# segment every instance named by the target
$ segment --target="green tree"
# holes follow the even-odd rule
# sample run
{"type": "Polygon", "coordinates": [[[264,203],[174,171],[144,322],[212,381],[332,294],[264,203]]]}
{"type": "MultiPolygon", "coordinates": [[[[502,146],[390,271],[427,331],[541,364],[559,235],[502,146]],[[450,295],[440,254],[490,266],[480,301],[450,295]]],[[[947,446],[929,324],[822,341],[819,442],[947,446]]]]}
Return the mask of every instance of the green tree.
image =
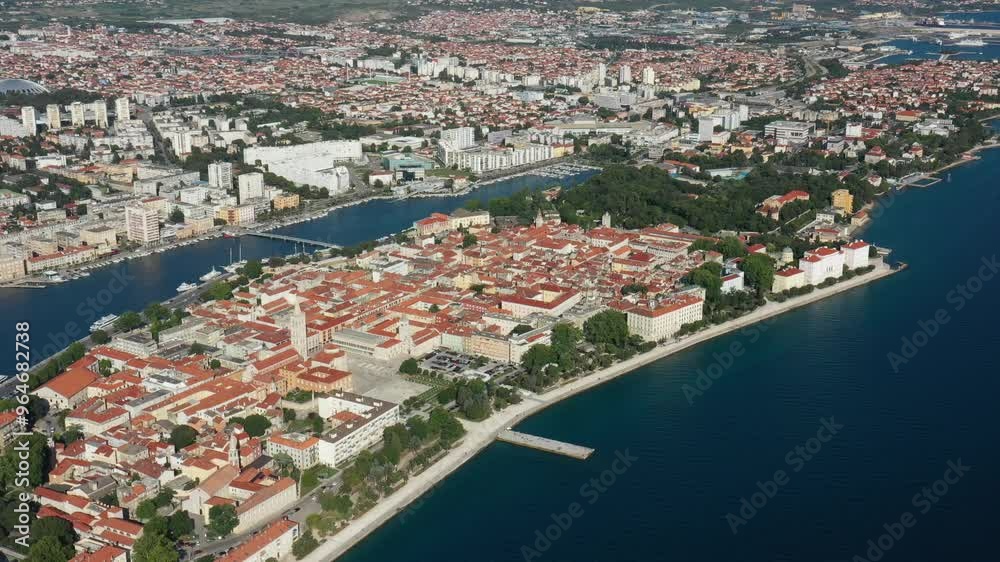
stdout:
{"type": "Polygon", "coordinates": [[[6,490],[15,488],[15,482],[18,477],[19,456],[20,452],[14,448],[22,443],[28,444],[28,468],[27,475],[29,487],[35,487],[44,483],[51,465],[51,450],[48,446],[46,437],[38,433],[32,433],[29,437],[16,437],[8,444],[0,457],[0,490],[6,490]]]}
{"type": "Polygon", "coordinates": [[[585,321],[583,329],[584,338],[589,342],[596,345],[601,344],[611,345],[620,348],[624,348],[628,342],[629,333],[626,315],[620,311],[612,310],[605,310],[591,317],[585,321]]]}
{"type": "Polygon", "coordinates": [[[399,372],[406,374],[415,375],[419,372],[419,365],[416,359],[411,357],[404,360],[401,364],[399,368],[399,372]]]}
{"type": "Polygon", "coordinates": [[[132,560],[134,562],[178,562],[179,558],[179,554],[173,543],[165,535],[154,532],[144,532],[134,545],[132,560]]]}
{"type": "Polygon", "coordinates": [[[741,268],[744,272],[747,283],[757,289],[758,294],[770,291],[773,284],[775,270],[772,259],[765,254],[754,253],[744,258],[741,263],[741,268]]]}
{"type": "Polygon", "coordinates": [[[263,266],[259,260],[249,260],[243,267],[241,273],[250,279],[255,279],[259,277],[263,274],[263,266]]]}
{"type": "Polygon", "coordinates": [[[135,516],[141,520],[148,520],[154,517],[157,512],[157,506],[155,502],[149,498],[139,503],[135,511],[135,516]]]}
{"type": "Polygon", "coordinates": [[[173,224],[179,224],[185,222],[185,216],[182,210],[178,207],[171,212],[168,218],[169,222],[173,224]]]}
{"type": "Polygon", "coordinates": [[[311,532],[307,530],[298,539],[294,541],[292,548],[292,552],[297,559],[302,559],[317,548],[319,544],[314,537],[311,532]]]}
{"type": "Polygon", "coordinates": [[[94,344],[101,345],[107,344],[111,339],[107,332],[103,330],[96,330],[90,333],[91,340],[94,344]]]}
{"type": "Polygon", "coordinates": [[[172,431],[168,441],[174,445],[176,450],[180,450],[194,443],[197,437],[198,433],[195,429],[187,425],[178,425],[172,431]]]}
{"type": "Polygon", "coordinates": [[[209,511],[209,520],[208,527],[212,535],[218,538],[222,538],[228,536],[232,531],[240,523],[234,505],[225,504],[211,507],[209,511]]]}
{"type": "Polygon", "coordinates": [[[258,414],[253,414],[243,419],[243,426],[246,432],[252,437],[258,437],[263,436],[272,425],[269,419],[262,415],[258,414]]]}
{"type": "Polygon", "coordinates": [[[66,562],[75,556],[75,551],[72,545],[61,544],[57,538],[45,536],[47,537],[35,538],[29,549],[25,562],[66,562]]]}
{"type": "Polygon", "coordinates": [[[721,279],[721,265],[715,262],[706,262],[688,274],[687,281],[706,289],[706,301],[710,303],[714,303],[718,301],[721,295],[722,280],[721,279]]]}
{"type": "Polygon", "coordinates": [[[462,248],[468,248],[477,244],[478,240],[474,234],[470,233],[465,233],[463,237],[462,245],[461,243],[462,248]]]}
{"type": "Polygon", "coordinates": [[[143,325],[142,317],[137,313],[133,311],[127,311],[120,315],[114,322],[114,327],[117,331],[126,332],[133,330],[143,325]]]}

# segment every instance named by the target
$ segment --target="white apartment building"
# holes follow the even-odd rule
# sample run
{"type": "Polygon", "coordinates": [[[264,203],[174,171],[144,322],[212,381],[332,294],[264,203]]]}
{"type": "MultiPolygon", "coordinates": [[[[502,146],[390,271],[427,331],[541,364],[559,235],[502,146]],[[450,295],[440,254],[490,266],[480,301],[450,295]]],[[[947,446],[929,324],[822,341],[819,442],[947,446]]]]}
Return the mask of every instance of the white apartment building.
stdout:
{"type": "Polygon", "coordinates": [[[127,121],[131,119],[130,106],[130,99],[125,97],[115,99],[115,107],[116,117],[118,121],[127,121]]]}
{"type": "Polygon", "coordinates": [[[71,127],[83,127],[85,124],[85,105],[81,102],[74,102],[69,106],[70,110],[71,127]]]}
{"type": "Polygon", "coordinates": [[[260,198],[264,196],[264,177],[262,173],[256,172],[238,175],[237,177],[239,196],[239,200],[241,203],[249,199],[260,198]]]}
{"type": "Polygon", "coordinates": [[[61,129],[61,115],[59,106],[55,104],[46,105],[46,118],[47,126],[51,130],[61,129]]]}
{"type": "Polygon", "coordinates": [[[21,108],[21,123],[28,135],[33,136],[37,134],[37,117],[35,108],[31,106],[25,106],[21,108]]]}
{"type": "Polygon", "coordinates": [[[673,336],[683,325],[701,320],[703,315],[704,298],[694,293],[685,293],[657,301],[641,302],[634,305],[627,303],[615,307],[626,313],[628,326],[630,333],[638,335],[647,341],[658,341],[673,336]]]}
{"type": "Polygon", "coordinates": [[[619,70],[619,82],[623,84],[631,83],[632,80],[631,75],[631,69],[629,65],[623,65],[619,70]]]}
{"type": "Polygon", "coordinates": [[[827,247],[820,247],[814,250],[808,251],[803,258],[799,260],[799,268],[803,271],[805,285],[816,285],[830,278],[837,278],[842,275],[844,267],[844,253],[835,249],[827,247]]]}
{"type": "Polygon", "coordinates": [[[93,114],[93,120],[97,127],[103,128],[107,128],[109,124],[108,118],[107,105],[104,100],[96,100],[91,105],[91,110],[93,114]]]}
{"type": "Polygon", "coordinates": [[[0,136],[23,137],[28,136],[28,132],[21,122],[19,121],[2,116],[0,116],[0,136]]]}
{"type": "Polygon", "coordinates": [[[646,85],[651,85],[655,84],[655,71],[650,67],[645,67],[642,72],[642,83],[646,85]]]}
{"type": "Polygon", "coordinates": [[[844,264],[847,269],[855,269],[863,267],[867,267],[870,263],[870,251],[871,245],[863,241],[859,240],[845,245],[841,248],[844,255],[844,264]]]}
{"type": "Polygon", "coordinates": [[[217,162],[208,165],[208,181],[211,186],[228,190],[232,188],[232,164],[227,162],[217,162]]]}
{"type": "Polygon", "coordinates": [[[448,142],[441,142],[439,146],[439,155],[444,162],[446,166],[456,165],[459,169],[467,169],[475,173],[509,168],[533,163],[553,158],[553,150],[551,146],[539,144],[527,144],[521,147],[487,147],[464,150],[457,150],[448,142]]]}
{"type": "Polygon", "coordinates": [[[132,242],[137,242],[143,245],[157,244],[160,240],[159,227],[159,213],[157,209],[137,201],[126,206],[125,211],[126,233],[128,240],[132,242]]]}
{"type": "Polygon", "coordinates": [[[319,439],[318,450],[319,462],[332,467],[337,467],[378,442],[382,439],[384,429],[401,421],[398,404],[339,390],[331,396],[318,398],[319,415],[323,418],[332,420],[336,426],[330,432],[319,439]]]}
{"type": "Polygon", "coordinates": [[[461,150],[475,146],[474,129],[471,127],[459,127],[457,128],[442,130],[440,140],[449,143],[454,149],[461,150]]]}

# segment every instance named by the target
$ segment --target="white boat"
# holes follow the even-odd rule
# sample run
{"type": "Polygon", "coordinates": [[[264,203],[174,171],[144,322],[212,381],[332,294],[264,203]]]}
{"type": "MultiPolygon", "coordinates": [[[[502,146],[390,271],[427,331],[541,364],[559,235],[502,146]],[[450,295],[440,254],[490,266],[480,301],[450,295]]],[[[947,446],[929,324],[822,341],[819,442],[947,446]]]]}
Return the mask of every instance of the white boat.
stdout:
{"type": "Polygon", "coordinates": [[[118,318],[118,316],[113,314],[109,314],[100,318],[91,325],[90,330],[92,332],[98,330],[103,330],[107,328],[111,327],[118,318]]]}
{"type": "Polygon", "coordinates": [[[955,43],[956,46],[960,46],[981,47],[987,45],[984,41],[980,39],[964,39],[955,43]]]}
{"type": "Polygon", "coordinates": [[[199,278],[201,281],[206,282],[219,277],[223,273],[213,267],[211,271],[203,275],[199,278]]]}
{"type": "Polygon", "coordinates": [[[187,283],[185,282],[177,287],[177,291],[181,293],[189,291],[196,289],[199,285],[192,283],[187,283]]]}

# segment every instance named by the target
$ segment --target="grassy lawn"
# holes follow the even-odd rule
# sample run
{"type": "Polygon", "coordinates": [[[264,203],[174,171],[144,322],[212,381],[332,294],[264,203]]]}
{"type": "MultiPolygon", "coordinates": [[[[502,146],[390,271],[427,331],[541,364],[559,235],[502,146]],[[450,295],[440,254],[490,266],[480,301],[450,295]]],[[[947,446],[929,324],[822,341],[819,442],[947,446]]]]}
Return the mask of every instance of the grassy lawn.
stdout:
{"type": "Polygon", "coordinates": [[[306,470],[302,473],[300,485],[300,497],[306,495],[315,489],[319,485],[320,481],[334,476],[339,471],[326,465],[318,464],[306,470]]]}

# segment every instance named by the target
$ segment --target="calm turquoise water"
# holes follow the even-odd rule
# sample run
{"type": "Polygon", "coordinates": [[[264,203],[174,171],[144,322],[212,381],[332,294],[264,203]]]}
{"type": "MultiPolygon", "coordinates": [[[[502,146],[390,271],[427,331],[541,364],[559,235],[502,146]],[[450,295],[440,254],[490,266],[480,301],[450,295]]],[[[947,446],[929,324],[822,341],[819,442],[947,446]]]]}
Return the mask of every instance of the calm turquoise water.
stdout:
{"type": "Polygon", "coordinates": [[[1000,278],[969,283],[979,291],[957,311],[955,287],[979,273],[982,258],[996,255],[1000,231],[1000,197],[996,180],[1000,151],[991,151],[979,162],[952,171],[952,181],[928,190],[912,190],[894,198],[866,237],[897,250],[895,258],[908,262],[912,268],[892,277],[785,315],[753,333],[734,333],[659,362],[551,408],[520,425],[517,429],[597,448],[595,456],[582,462],[496,443],[341,559],[348,562],[380,560],[445,562],[538,560],[573,561],[843,561],[867,554],[869,540],[878,542],[888,523],[902,538],[882,537],[883,561],[994,560],[995,504],[1000,492],[995,475],[1000,465],[995,439],[1000,416],[996,407],[998,333],[995,317],[1000,304],[1000,278]],[[737,341],[747,350],[692,404],[683,390],[737,341]],[[726,519],[780,470],[786,474],[770,499],[734,533],[726,519]],[[576,501],[583,512],[538,556],[524,550],[576,501]],[[972,470],[936,496],[936,504],[913,496],[945,475],[949,462],[959,459],[972,470]],[[617,450],[638,458],[600,495],[580,488],[614,466],[617,450]],[[901,350],[903,336],[925,343],[911,360],[894,371],[886,355],[901,350]],[[926,340],[913,334],[940,309],[950,319],[926,340]],[[825,443],[814,441],[824,417],[844,426],[825,443]],[[813,446],[808,462],[794,447],[813,446]],[[913,528],[897,524],[908,511],[913,528]]]}
{"type": "MultiPolygon", "coordinates": [[[[291,243],[246,236],[238,240],[220,238],[96,270],[88,277],[43,289],[0,289],[0,333],[5,341],[14,341],[14,323],[30,321],[33,363],[48,356],[86,334],[93,321],[107,314],[142,309],[149,303],[162,301],[177,296],[176,287],[184,282],[195,281],[214,266],[224,266],[242,250],[243,257],[251,259],[290,254],[300,249],[291,243]]],[[[536,176],[524,176],[492,184],[462,197],[380,200],[336,210],[324,218],[279,229],[273,232],[309,239],[352,245],[398,232],[434,212],[451,212],[471,200],[487,201],[491,198],[507,196],[523,189],[539,189],[558,184],[565,186],[574,185],[595,174],[588,172],[562,181],[536,176]]],[[[0,358],[0,374],[12,374],[15,364],[13,353],[0,358]]]]}

